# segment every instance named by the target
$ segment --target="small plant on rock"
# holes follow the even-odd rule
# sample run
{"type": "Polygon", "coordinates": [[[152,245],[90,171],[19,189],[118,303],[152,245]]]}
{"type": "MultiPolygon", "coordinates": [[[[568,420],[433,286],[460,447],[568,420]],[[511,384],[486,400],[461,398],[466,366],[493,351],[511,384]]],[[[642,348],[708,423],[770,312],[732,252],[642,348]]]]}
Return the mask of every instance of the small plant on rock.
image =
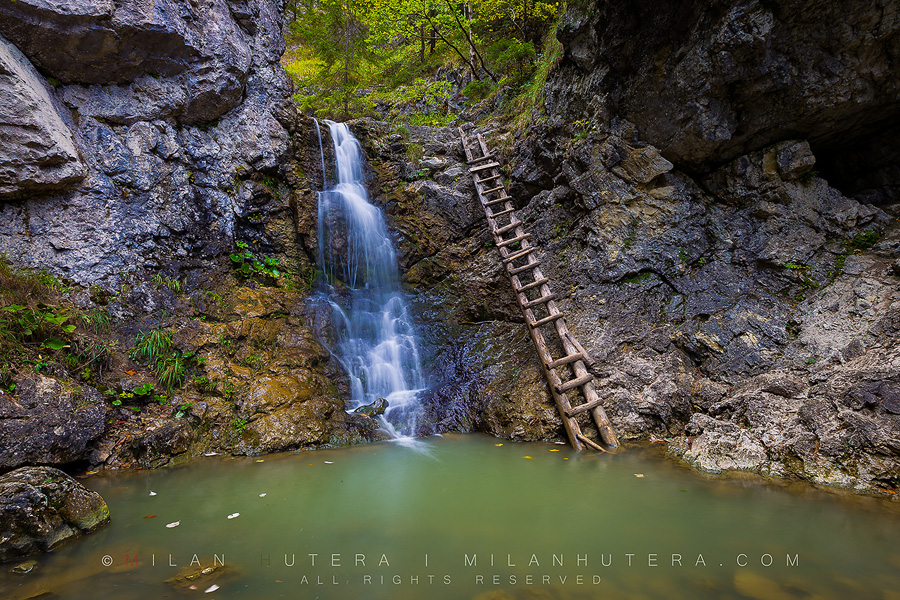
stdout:
{"type": "Polygon", "coordinates": [[[275,280],[285,275],[280,269],[279,261],[277,259],[263,255],[258,256],[249,250],[249,243],[242,241],[236,241],[235,244],[239,251],[229,255],[231,261],[235,264],[237,272],[244,277],[249,278],[255,275],[260,275],[270,277],[275,280]]]}

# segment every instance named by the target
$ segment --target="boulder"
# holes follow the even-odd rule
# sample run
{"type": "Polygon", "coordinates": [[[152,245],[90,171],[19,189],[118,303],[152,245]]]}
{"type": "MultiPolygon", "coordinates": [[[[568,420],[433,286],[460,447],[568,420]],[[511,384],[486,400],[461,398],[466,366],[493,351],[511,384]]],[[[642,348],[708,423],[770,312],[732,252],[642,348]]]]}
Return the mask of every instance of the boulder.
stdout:
{"type": "Polygon", "coordinates": [[[99,494],[88,489],[64,472],[52,467],[23,467],[0,477],[0,562],[12,561],[35,553],[51,551],[66,541],[97,530],[109,522],[110,515],[107,504],[99,494]]]}
{"type": "Polygon", "coordinates": [[[106,406],[97,390],[86,385],[78,389],[68,389],[55,379],[36,374],[19,380],[16,389],[17,397],[0,391],[0,449],[0,469],[6,470],[30,464],[63,465],[89,459],[93,445],[105,430],[106,406]]]}
{"type": "Polygon", "coordinates": [[[60,116],[40,76],[24,55],[4,38],[0,36],[0,126],[2,130],[0,148],[0,199],[21,196],[25,194],[64,190],[82,179],[85,174],[85,168],[76,149],[72,133],[60,116]]]}

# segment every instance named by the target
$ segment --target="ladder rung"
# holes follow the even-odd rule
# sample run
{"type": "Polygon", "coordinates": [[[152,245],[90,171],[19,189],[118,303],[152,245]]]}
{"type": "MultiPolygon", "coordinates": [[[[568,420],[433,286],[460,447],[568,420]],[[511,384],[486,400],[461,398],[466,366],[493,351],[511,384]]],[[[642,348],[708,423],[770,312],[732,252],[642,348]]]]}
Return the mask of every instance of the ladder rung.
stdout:
{"type": "Polygon", "coordinates": [[[540,261],[536,261],[520,267],[511,269],[507,272],[511,275],[515,275],[535,268],[540,266],[540,261]]]}
{"type": "Polygon", "coordinates": [[[503,263],[508,263],[512,262],[517,259],[528,255],[536,251],[537,249],[536,247],[532,247],[510,255],[503,259],[503,263]]]}
{"type": "Polygon", "coordinates": [[[584,444],[600,452],[609,453],[609,451],[594,442],[588,438],[581,434],[576,434],[576,438],[584,444]]]}
{"type": "Polygon", "coordinates": [[[507,201],[511,201],[513,199],[510,197],[503,197],[505,198],[501,198],[488,201],[483,203],[483,206],[488,207],[492,206],[493,205],[504,203],[507,201]]]}
{"type": "Polygon", "coordinates": [[[530,289],[534,288],[549,282],[550,280],[547,278],[543,278],[523,286],[516,289],[517,292],[523,292],[530,289]]]}
{"type": "Polygon", "coordinates": [[[557,313],[544,318],[529,324],[533,328],[535,328],[543,325],[557,320],[564,317],[563,313],[557,313]]]}
{"type": "Polygon", "coordinates": [[[557,387],[557,391],[560,393],[563,393],[593,381],[594,377],[590,373],[583,376],[569,381],[564,383],[557,387]]]}
{"type": "Polygon", "coordinates": [[[502,177],[502,174],[496,174],[498,175],[493,175],[483,178],[476,178],[474,181],[479,184],[483,184],[485,182],[500,178],[502,177]]]}
{"type": "Polygon", "coordinates": [[[487,215],[491,218],[495,218],[506,214],[509,214],[515,211],[514,207],[509,209],[505,209],[496,213],[490,213],[487,215]]]}
{"type": "Polygon", "coordinates": [[[580,405],[572,408],[565,414],[570,417],[574,417],[581,413],[586,412],[602,404],[602,400],[598,398],[580,405]]]}
{"type": "Polygon", "coordinates": [[[482,192],[484,195],[496,192],[498,192],[505,189],[505,186],[501,185],[494,188],[489,189],[482,192]]]}
{"type": "Polygon", "coordinates": [[[499,235],[507,232],[514,229],[519,226],[522,225],[522,221],[511,221],[509,224],[498,229],[494,232],[499,235]]]}
{"type": "Polygon", "coordinates": [[[546,303],[557,298],[555,292],[550,294],[530,301],[525,302],[522,306],[524,308],[529,308],[546,303]]]}
{"type": "Polygon", "coordinates": [[[501,166],[498,162],[491,162],[475,167],[468,168],[470,173],[476,173],[485,170],[501,166]]]}
{"type": "Polygon", "coordinates": [[[585,357],[579,352],[578,352],[550,362],[547,366],[550,370],[576,361],[581,360],[585,357]]]}
{"type": "Polygon", "coordinates": [[[509,245],[531,238],[531,234],[527,233],[507,240],[500,241],[497,245],[499,247],[503,247],[509,245]]]}
{"type": "Polygon", "coordinates": [[[495,157],[493,153],[489,153],[481,157],[470,160],[467,164],[472,165],[487,159],[495,157]]]}

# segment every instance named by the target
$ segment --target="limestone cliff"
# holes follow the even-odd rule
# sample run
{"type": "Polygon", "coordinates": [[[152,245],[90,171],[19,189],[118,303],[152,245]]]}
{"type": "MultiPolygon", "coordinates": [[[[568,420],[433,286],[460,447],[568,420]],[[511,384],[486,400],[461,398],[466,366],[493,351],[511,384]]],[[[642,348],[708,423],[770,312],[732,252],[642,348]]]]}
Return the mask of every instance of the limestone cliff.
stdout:
{"type": "MultiPolygon", "coordinates": [[[[526,132],[509,132],[496,122],[481,129],[509,166],[511,194],[540,247],[544,273],[551,277],[570,326],[601,365],[594,371],[608,413],[622,438],[667,441],[673,453],[707,471],[744,470],[866,490],[895,490],[900,482],[900,279],[900,229],[896,193],[900,180],[896,151],[898,79],[891,69],[898,55],[900,22],[891,3],[784,2],[616,3],[601,0],[571,5],[557,32],[566,52],[546,86],[546,114],[526,132]]],[[[438,383],[427,399],[442,427],[484,430],[519,439],[546,439],[561,435],[537,364],[477,206],[454,132],[417,128],[399,131],[359,124],[373,138],[374,169],[387,188],[382,200],[403,240],[410,281],[418,289],[427,336],[442,350],[428,362],[438,383]]]]}
{"type": "Polygon", "coordinates": [[[7,141],[0,150],[0,250],[20,265],[44,268],[79,283],[112,285],[125,270],[178,271],[209,264],[210,260],[231,248],[233,234],[273,245],[265,226],[271,215],[258,207],[281,190],[257,182],[279,175],[288,161],[289,83],[278,62],[283,49],[281,3],[267,0],[216,0],[212,2],[46,2],[38,0],[4,1],[0,3],[0,109],[7,141]]]}

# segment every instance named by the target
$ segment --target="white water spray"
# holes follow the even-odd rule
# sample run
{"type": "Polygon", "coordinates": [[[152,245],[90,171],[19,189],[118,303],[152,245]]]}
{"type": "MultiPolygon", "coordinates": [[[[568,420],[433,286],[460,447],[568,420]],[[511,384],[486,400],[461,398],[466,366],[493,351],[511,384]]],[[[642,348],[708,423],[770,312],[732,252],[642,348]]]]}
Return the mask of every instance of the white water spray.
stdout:
{"type": "Polygon", "coordinates": [[[363,156],[359,143],[345,124],[326,121],[330,129],[335,155],[337,184],[319,194],[318,213],[318,260],[323,272],[323,294],[331,307],[334,339],[331,351],[349,375],[351,386],[351,408],[371,404],[383,398],[389,403],[382,419],[382,425],[395,438],[416,435],[416,421],[421,409],[417,396],[424,386],[420,357],[411,320],[399,282],[397,259],[381,210],[369,203],[363,180],[363,156]]]}

